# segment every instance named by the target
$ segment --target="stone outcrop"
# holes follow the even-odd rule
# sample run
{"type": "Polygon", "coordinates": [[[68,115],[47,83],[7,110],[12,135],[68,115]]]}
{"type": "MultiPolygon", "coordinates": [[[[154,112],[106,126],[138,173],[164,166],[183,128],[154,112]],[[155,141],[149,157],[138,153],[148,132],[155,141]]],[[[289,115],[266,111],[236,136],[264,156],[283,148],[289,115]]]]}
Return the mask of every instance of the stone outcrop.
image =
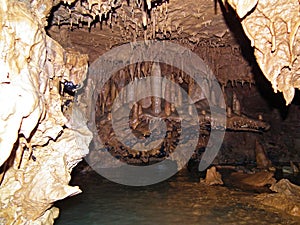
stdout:
{"type": "Polygon", "coordinates": [[[291,0],[285,1],[281,0],[271,1],[249,0],[240,1],[236,0],[228,0],[227,2],[234,8],[241,19],[242,25],[246,34],[250,40],[252,45],[255,49],[255,55],[258,63],[263,73],[271,83],[275,92],[282,91],[287,104],[290,104],[295,94],[295,88],[300,88],[299,67],[299,34],[298,29],[300,25],[299,10],[299,1],[295,0],[291,0]]]}
{"type": "Polygon", "coordinates": [[[300,216],[300,207],[299,209],[300,201],[300,187],[292,183],[286,179],[282,179],[276,183],[271,186],[270,189],[277,193],[267,194],[262,194],[257,197],[258,201],[259,200],[265,205],[271,206],[284,211],[294,216],[300,216]]]}
{"type": "Polygon", "coordinates": [[[79,188],[68,186],[71,170],[88,152],[88,145],[91,139],[91,134],[85,124],[83,115],[79,109],[75,108],[73,112],[65,109],[65,116],[61,109],[66,95],[63,90],[64,82],[71,82],[75,85],[80,84],[84,81],[87,71],[87,56],[74,52],[67,52],[55,41],[48,37],[44,29],[47,24],[46,18],[52,7],[59,1],[10,1],[2,0],[0,4],[1,22],[0,30],[1,34],[0,43],[1,52],[0,61],[1,66],[0,87],[1,108],[0,113],[0,157],[1,175],[0,198],[0,224],[52,224],[54,219],[58,216],[58,209],[50,208],[55,201],[81,192],[79,188]]]}

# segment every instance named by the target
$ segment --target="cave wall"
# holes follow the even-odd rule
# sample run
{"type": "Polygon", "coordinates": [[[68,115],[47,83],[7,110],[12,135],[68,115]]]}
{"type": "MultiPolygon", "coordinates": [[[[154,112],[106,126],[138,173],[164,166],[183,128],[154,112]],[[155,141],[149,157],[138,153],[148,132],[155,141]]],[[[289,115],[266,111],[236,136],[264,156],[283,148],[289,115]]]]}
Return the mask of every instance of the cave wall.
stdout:
{"type": "Polygon", "coordinates": [[[88,145],[91,139],[91,132],[86,128],[84,116],[79,109],[62,112],[62,106],[66,95],[62,92],[63,83],[67,81],[77,84],[81,84],[85,78],[87,71],[87,56],[74,52],[67,52],[55,41],[46,34],[44,28],[47,24],[46,18],[52,7],[59,1],[10,1],[2,0],[0,4],[1,22],[0,30],[1,34],[0,44],[1,52],[0,60],[1,68],[0,100],[1,104],[0,115],[0,164],[1,168],[0,187],[0,224],[51,224],[58,215],[58,208],[52,208],[53,202],[75,194],[80,193],[80,188],[68,186],[72,169],[88,152],[88,145]]]}
{"type": "Polygon", "coordinates": [[[272,86],[275,92],[279,91],[283,93],[287,105],[291,103],[295,93],[295,89],[299,87],[299,75],[297,71],[299,70],[299,62],[298,58],[299,52],[299,17],[299,1],[295,0],[284,1],[280,0],[272,1],[264,1],[252,0],[245,1],[229,0],[222,2],[227,2],[234,8],[241,19],[241,23],[246,34],[254,48],[255,55],[258,63],[263,73],[272,84],[272,86]]]}

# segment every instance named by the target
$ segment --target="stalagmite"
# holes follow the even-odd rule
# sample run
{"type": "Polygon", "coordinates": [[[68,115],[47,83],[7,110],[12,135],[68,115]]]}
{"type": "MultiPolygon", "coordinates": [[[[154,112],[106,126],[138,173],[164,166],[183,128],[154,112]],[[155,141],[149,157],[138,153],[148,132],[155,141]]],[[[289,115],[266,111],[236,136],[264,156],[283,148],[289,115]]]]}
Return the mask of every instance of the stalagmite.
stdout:
{"type": "Polygon", "coordinates": [[[241,113],[241,108],[240,103],[235,92],[233,94],[232,100],[232,104],[233,112],[237,114],[238,115],[242,114],[241,113]]]}
{"type": "Polygon", "coordinates": [[[292,162],[294,161],[290,161],[290,167],[291,167],[294,174],[298,174],[299,172],[299,168],[292,162]]]}
{"type": "Polygon", "coordinates": [[[238,115],[241,115],[241,108],[240,101],[237,99],[236,101],[235,108],[234,112],[238,115]]]}
{"type": "Polygon", "coordinates": [[[152,111],[154,114],[155,115],[159,115],[161,112],[161,100],[160,96],[162,96],[162,94],[161,79],[160,80],[159,78],[161,78],[161,70],[159,63],[155,63],[157,62],[153,63],[151,71],[151,75],[156,78],[158,78],[158,79],[152,79],[151,86],[153,96],[152,99],[152,111]]]}
{"type": "Polygon", "coordinates": [[[127,98],[128,93],[127,88],[123,88],[122,94],[123,104],[127,104],[128,103],[127,98]]]}
{"type": "Polygon", "coordinates": [[[204,180],[201,181],[208,185],[223,185],[222,177],[220,173],[217,171],[215,166],[212,167],[208,169],[207,168],[206,177],[204,180]]]}
{"type": "Polygon", "coordinates": [[[114,82],[112,80],[112,88],[111,90],[112,100],[111,104],[115,105],[114,106],[114,110],[115,110],[119,109],[122,105],[123,101],[123,96],[119,96],[119,93],[118,88],[114,82]],[[117,97],[119,98],[118,101],[115,101],[117,97]]]}
{"type": "Polygon", "coordinates": [[[141,105],[141,104],[138,103],[138,114],[140,117],[143,113],[143,109],[141,105]]]}
{"type": "Polygon", "coordinates": [[[256,140],[255,150],[256,156],[256,160],[257,168],[263,169],[267,169],[271,167],[272,166],[272,162],[268,159],[267,155],[262,145],[257,141],[256,140]]]}

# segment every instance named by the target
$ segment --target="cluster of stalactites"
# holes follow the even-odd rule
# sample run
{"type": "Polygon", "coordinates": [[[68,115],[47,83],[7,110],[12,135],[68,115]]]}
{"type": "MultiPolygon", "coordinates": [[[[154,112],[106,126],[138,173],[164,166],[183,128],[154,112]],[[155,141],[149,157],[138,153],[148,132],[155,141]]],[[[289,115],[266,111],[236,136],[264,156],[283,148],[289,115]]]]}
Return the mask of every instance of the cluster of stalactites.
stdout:
{"type": "Polygon", "coordinates": [[[156,1],[155,3],[150,0],[132,0],[128,1],[120,0],[114,1],[110,0],[106,1],[98,0],[87,0],[85,1],[81,0],[73,2],[72,0],[65,0],[54,13],[51,23],[51,25],[56,25],[58,26],[67,25],[72,29],[78,27],[84,27],[91,28],[92,26],[96,26],[103,23],[103,20],[112,30],[116,27],[121,30],[121,34],[124,39],[131,38],[133,42],[139,37],[143,37],[146,39],[153,39],[156,37],[156,33],[160,33],[164,36],[168,36],[171,31],[171,26],[167,23],[160,23],[160,21],[167,21],[168,15],[168,1],[156,1]]]}
{"type": "MultiPolygon", "coordinates": [[[[168,116],[175,112],[175,105],[180,107],[186,103],[182,96],[183,86],[187,87],[186,91],[190,98],[189,102],[190,106],[196,102],[210,98],[213,105],[219,105],[219,98],[212,88],[207,90],[213,90],[208,94],[211,96],[205,96],[204,90],[199,87],[193,78],[177,69],[173,68],[169,70],[167,75],[163,75],[166,68],[158,63],[143,62],[143,63],[132,64],[129,66],[121,70],[111,79],[104,85],[101,91],[100,96],[101,113],[110,112],[114,103],[115,98],[120,94],[119,98],[121,99],[120,103],[124,104],[129,103],[133,109],[133,120],[137,120],[138,116],[143,113],[143,109],[151,109],[153,115],[165,114],[163,115],[168,116]],[[160,97],[147,97],[140,100],[139,99],[141,88],[138,87],[138,82],[133,82],[136,80],[145,78],[150,76],[155,77],[163,77],[172,82],[162,83],[158,86],[158,82],[151,83],[151,79],[148,79],[147,88],[152,91],[153,96],[162,96],[162,99],[170,99],[172,102],[165,101],[163,104],[160,97]],[[127,86],[130,82],[133,84],[137,84],[137,87],[127,86]]],[[[207,87],[210,85],[209,80],[202,86],[207,87]]],[[[189,114],[193,113],[192,108],[193,107],[189,107],[189,114]]]]}

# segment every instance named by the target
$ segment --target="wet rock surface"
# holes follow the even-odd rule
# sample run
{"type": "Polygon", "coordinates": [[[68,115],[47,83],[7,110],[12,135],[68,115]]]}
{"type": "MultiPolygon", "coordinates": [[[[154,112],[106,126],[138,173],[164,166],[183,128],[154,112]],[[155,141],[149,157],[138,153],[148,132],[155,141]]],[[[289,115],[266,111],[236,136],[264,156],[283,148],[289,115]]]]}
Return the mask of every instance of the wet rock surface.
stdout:
{"type": "Polygon", "coordinates": [[[299,209],[300,201],[300,187],[292,183],[288,180],[286,179],[282,179],[276,183],[271,186],[270,189],[277,193],[271,194],[262,194],[258,196],[257,197],[257,198],[262,204],[276,208],[284,211],[294,216],[300,216],[300,207],[299,209]]]}

